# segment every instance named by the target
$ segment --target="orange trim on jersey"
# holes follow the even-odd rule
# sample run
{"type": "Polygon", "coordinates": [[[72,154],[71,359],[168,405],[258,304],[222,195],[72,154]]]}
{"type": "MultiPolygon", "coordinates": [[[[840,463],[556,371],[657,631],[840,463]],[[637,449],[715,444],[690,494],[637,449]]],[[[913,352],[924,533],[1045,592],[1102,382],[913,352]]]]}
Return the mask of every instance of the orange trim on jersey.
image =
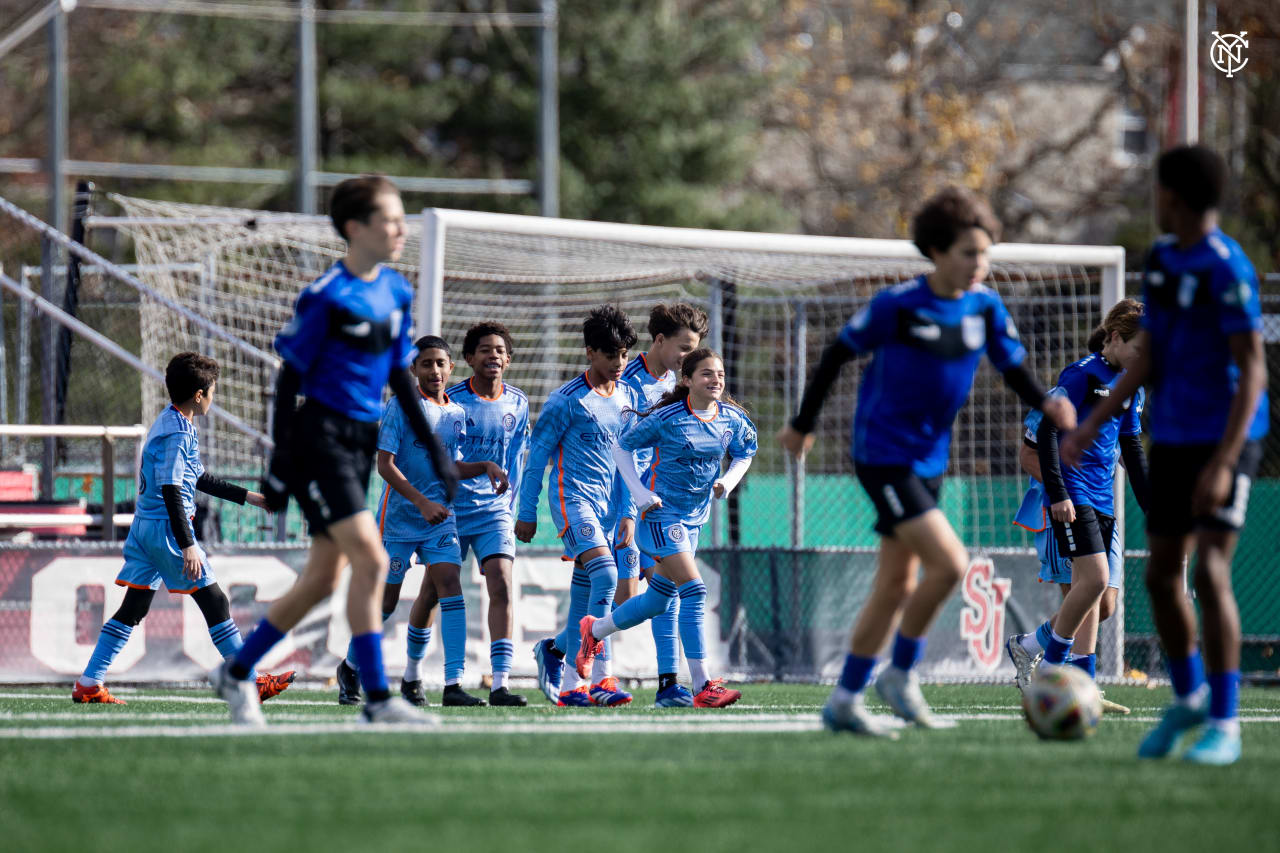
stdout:
{"type": "Polygon", "coordinates": [[[600,392],[596,387],[591,384],[589,377],[589,371],[584,371],[584,379],[591,390],[601,396],[607,398],[612,396],[618,385],[618,382],[614,382],[614,389],[607,394],[600,392]]]}
{"type": "Polygon", "coordinates": [[[388,485],[384,492],[379,513],[379,530],[380,536],[383,534],[388,500],[391,489],[388,485]]]}
{"type": "Polygon", "coordinates": [[[569,521],[567,517],[567,511],[565,503],[563,481],[564,477],[563,466],[563,445],[558,447],[557,470],[557,481],[559,500],[562,516],[566,523],[563,529],[557,534],[557,538],[562,537],[569,527],[569,521]]]}
{"type": "Polygon", "coordinates": [[[655,379],[661,380],[666,375],[660,376],[652,371],[648,364],[647,357],[647,353],[641,353],[637,355],[641,361],[647,373],[655,379]]]}
{"type": "Polygon", "coordinates": [[[486,397],[482,395],[477,391],[472,383],[474,377],[469,377],[467,381],[467,387],[477,398],[484,401],[493,402],[500,400],[505,390],[505,385],[500,379],[495,397],[486,397]]]}
{"type": "Polygon", "coordinates": [[[710,418],[703,418],[694,410],[692,408],[688,398],[686,395],[685,402],[687,411],[697,419],[702,422],[707,423],[714,421],[716,417],[720,414],[720,403],[717,401],[712,401],[716,403],[716,412],[710,418]]]}
{"type": "Polygon", "coordinates": [[[438,402],[430,398],[422,389],[420,385],[418,388],[421,398],[428,402],[432,403],[439,406],[447,406],[451,401],[446,392],[444,395],[444,402],[442,403],[438,402]]]}

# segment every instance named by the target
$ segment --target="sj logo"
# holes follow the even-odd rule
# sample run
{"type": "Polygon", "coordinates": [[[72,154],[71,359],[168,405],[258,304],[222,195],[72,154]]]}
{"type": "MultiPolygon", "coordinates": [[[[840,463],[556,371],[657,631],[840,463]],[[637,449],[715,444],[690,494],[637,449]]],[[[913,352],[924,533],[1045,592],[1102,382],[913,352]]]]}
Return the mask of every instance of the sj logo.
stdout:
{"type": "Polygon", "coordinates": [[[971,562],[962,580],[962,595],[965,606],[961,614],[961,637],[966,643],[970,655],[983,671],[992,672],[1001,660],[1001,639],[1004,633],[1005,605],[1010,595],[1011,580],[995,577],[995,568],[990,559],[980,558],[971,562]]]}

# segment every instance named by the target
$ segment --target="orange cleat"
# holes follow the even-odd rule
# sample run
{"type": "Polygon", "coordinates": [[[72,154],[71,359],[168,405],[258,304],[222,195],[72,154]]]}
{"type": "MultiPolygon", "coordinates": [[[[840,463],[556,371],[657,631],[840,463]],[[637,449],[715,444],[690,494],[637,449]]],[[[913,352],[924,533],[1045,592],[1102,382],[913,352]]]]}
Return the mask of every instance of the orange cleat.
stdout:
{"type": "Polygon", "coordinates": [[[295,671],[288,671],[279,675],[263,674],[257,677],[256,682],[260,703],[278,695],[288,688],[295,678],[295,671]]]}
{"type": "Polygon", "coordinates": [[[587,615],[582,618],[580,625],[581,644],[575,660],[576,669],[580,677],[585,678],[589,675],[595,656],[600,653],[603,647],[603,641],[595,638],[592,634],[592,626],[596,620],[594,616],[587,615]]]}
{"type": "Polygon", "coordinates": [[[732,704],[742,697],[740,691],[723,687],[723,679],[712,679],[704,684],[700,691],[694,697],[694,706],[701,708],[722,708],[732,704]]]}
{"type": "Polygon", "coordinates": [[[126,702],[112,695],[104,684],[90,688],[84,687],[78,680],[73,687],[72,701],[78,703],[127,704],[126,702]]]}

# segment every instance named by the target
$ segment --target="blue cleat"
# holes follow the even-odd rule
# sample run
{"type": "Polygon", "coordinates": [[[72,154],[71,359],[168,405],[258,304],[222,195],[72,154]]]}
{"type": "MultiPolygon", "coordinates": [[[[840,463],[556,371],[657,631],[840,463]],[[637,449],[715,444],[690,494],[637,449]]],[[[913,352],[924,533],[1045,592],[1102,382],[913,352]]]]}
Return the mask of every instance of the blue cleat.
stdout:
{"type": "Polygon", "coordinates": [[[602,707],[613,707],[628,704],[632,701],[632,694],[620,689],[616,677],[609,676],[592,686],[589,693],[592,704],[602,707]]]}
{"type": "Polygon", "coordinates": [[[1185,731],[1203,724],[1208,716],[1205,705],[1195,708],[1176,702],[1166,709],[1160,722],[1155,729],[1148,733],[1139,746],[1138,758],[1164,758],[1172,752],[1181,736],[1185,731]]]}
{"type": "Polygon", "coordinates": [[[1197,764],[1219,766],[1231,765],[1241,758],[1241,738],[1238,731],[1229,732],[1210,724],[1198,740],[1183,756],[1184,760],[1197,764]]]}
{"type": "Polygon", "coordinates": [[[558,657],[551,651],[554,646],[554,639],[547,638],[534,645],[533,653],[537,667],[539,687],[550,703],[558,704],[564,664],[562,659],[558,657]]]}
{"type": "Polygon", "coordinates": [[[586,688],[582,687],[577,689],[563,692],[558,695],[557,705],[560,707],[594,707],[594,704],[586,688]]]}
{"type": "Polygon", "coordinates": [[[693,707],[693,694],[681,684],[675,683],[661,690],[657,694],[654,706],[660,708],[693,707]]]}

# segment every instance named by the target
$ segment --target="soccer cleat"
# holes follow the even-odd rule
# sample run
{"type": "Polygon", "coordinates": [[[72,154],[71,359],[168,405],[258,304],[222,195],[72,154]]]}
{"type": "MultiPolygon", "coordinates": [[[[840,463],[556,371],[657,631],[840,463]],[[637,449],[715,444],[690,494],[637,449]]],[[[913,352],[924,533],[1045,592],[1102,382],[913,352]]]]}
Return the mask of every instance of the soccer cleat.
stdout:
{"type": "Polygon", "coordinates": [[[230,661],[225,662],[210,672],[209,679],[215,695],[227,702],[233,724],[245,726],[264,727],[266,722],[261,710],[257,687],[254,682],[234,678],[229,674],[230,661]]]}
{"type": "Polygon", "coordinates": [[[741,699],[741,692],[723,687],[723,679],[717,679],[708,680],[693,698],[693,707],[704,708],[719,708],[726,707],[741,699]]]}
{"type": "Polygon", "coordinates": [[[260,702],[264,702],[284,692],[295,680],[295,671],[288,671],[278,675],[264,674],[257,676],[256,685],[260,702]]]}
{"type": "Polygon", "coordinates": [[[821,710],[821,719],[825,727],[834,733],[846,732],[861,736],[883,738],[890,740],[897,740],[899,736],[897,731],[881,722],[867,712],[860,694],[855,701],[846,706],[837,706],[829,702],[821,710]]]}
{"type": "Polygon", "coordinates": [[[1009,637],[1005,646],[1007,654],[1015,668],[1015,684],[1019,690],[1025,690],[1032,680],[1036,669],[1043,657],[1042,652],[1033,656],[1022,646],[1021,641],[1027,634],[1014,634],[1009,637]]]}
{"type": "Polygon", "coordinates": [[[694,701],[692,693],[682,685],[676,683],[658,691],[654,704],[655,708],[693,707],[694,701]]]}
{"type": "Polygon", "coordinates": [[[445,685],[442,695],[442,705],[448,707],[474,707],[486,705],[485,700],[465,692],[459,684],[445,685]]]}
{"type": "Polygon", "coordinates": [[[539,687],[548,700],[554,704],[558,704],[562,675],[564,664],[562,658],[558,657],[551,651],[554,646],[554,639],[547,638],[534,645],[533,653],[537,667],[539,687]]]}
{"type": "Polygon", "coordinates": [[[338,704],[343,705],[356,705],[361,703],[361,690],[358,672],[344,658],[338,666],[336,673],[338,688],[338,704]]]}
{"type": "Polygon", "coordinates": [[[428,705],[423,689],[422,680],[406,681],[402,679],[400,687],[400,693],[402,698],[411,705],[417,707],[424,707],[428,705]]]}
{"type": "Polygon", "coordinates": [[[898,717],[923,728],[935,729],[955,727],[955,722],[938,718],[933,715],[921,692],[918,677],[914,670],[905,671],[891,665],[884,668],[875,682],[875,687],[878,694],[898,717]]]}
{"type": "Polygon", "coordinates": [[[602,707],[615,707],[628,704],[632,701],[632,694],[619,689],[617,678],[613,676],[608,676],[590,688],[589,693],[590,700],[594,705],[602,707]]]}
{"type": "Polygon", "coordinates": [[[511,693],[505,686],[491,691],[488,702],[489,706],[494,707],[523,707],[528,704],[526,699],[523,695],[511,693]]]}
{"type": "Polygon", "coordinates": [[[404,724],[424,726],[438,725],[440,721],[438,717],[423,712],[412,706],[402,698],[393,696],[381,701],[366,703],[361,713],[360,722],[372,724],[404,724]]]}
{"type": "Polygon", "coordinates": [[[1230,732],[1209,724],[1196,743],[1183,754],[1184,760],[1197,764],[1223,766],[1235,763],[1241,756],[1241,737],[1238,730],[1230,732]]]}
{"type": "Polygon", "coordinates": [[[587,688],[584,686],[573,690],[561,692],[558,697],[557,705],[560,707],[594,707],[587,688]]]}
{"type": "Polygon", "coordinates": [[[128,704],[126,702],[112,695],[103,683],[91,688],[85,687],[78,680],[74,686],[71,698],[74,703],[128,704]]]}
{"type": "Polygon", "coordinates": [[[1204,705],[1193,707],[1177,702],[1166,708],[1159,724],[1143,738],[1138,750],[1138,758],[1165,758],[1175,747],[1182,734],[1188,730],[1204,723],[1207,718],[1207,709],[1204,705]]]}
{"type": "Polygon", "coordinates": [[[603,648],[603,641],[595,638],[592,634],[591,628],[597,618],[588,615],[583,617],[579,624],[581,639],[580,647],[575,660],[576,669],[580,677],[587,678],[590,671],[596,655],[600,653],[603,648]]]}
{"type": "Polygon", "coordinates": [[[1102,690],[1099,691],[1103,713],[1108,714],[1127,715],[1131,713],[1131,709],[1128,707],[1107,699],[1102,690]]]}

